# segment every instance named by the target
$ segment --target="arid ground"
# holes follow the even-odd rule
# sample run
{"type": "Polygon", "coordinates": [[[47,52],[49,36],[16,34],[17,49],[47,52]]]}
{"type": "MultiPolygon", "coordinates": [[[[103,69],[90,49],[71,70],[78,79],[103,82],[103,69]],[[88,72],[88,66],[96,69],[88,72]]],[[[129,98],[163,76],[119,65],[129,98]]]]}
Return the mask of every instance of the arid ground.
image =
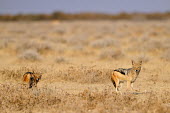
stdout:
{"type": "Polygon", "coordinates": [[[32,113],[62,113],[60,112],[69,113],[131,113],[170,113],[170,21],[166,20],[162,21],[84,21],[59,21],[36,21],[32,22],[28,21],[10,22],[0,22],[0,112],[3,113],[21,113],[25,112],[32,113]],[[125,68],[131,67],[131,59],[139,59],[143,60],[142,70],[133,87],[139,91],[126,91],[126,83],[124,83],[121,93],[116,93],[110,79],[111,72],[115,69],[120,67],[125,68]],[[22,82],[22,76],[26,71],[42,72],[43,76],[39,83],[37,88],[28,89],[28,85],[22,82]]]}

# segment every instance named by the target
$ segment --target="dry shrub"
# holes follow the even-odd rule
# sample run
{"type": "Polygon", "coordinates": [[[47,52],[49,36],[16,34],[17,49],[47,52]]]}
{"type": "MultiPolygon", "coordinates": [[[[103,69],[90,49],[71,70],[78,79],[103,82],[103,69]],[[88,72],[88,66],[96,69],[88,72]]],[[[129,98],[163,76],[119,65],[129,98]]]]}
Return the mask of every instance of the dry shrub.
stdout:
{"type": "Polygon", "coordinates": [[[74,36],[72,37],[70,37],[66,39],[68,45],[76,45],[74,44],[86,45],[88,43],[87,38],[86,36],[75,36],[77,37],[74,36]]]}
{"type": "Polygon", "coordinates": [[[117,50],[107,49],[108,50],[104,50],[100,52],[99,57],[101,59],[122,59],[120,58],[124,57],[124,53],[120,50],[117,50]]]}
{"type": "Polygon", "coordinates": [[[148,42],[144,43],[144,46],[140,46],[144,48],[141,48],[141,49],[146,51],[153,52],[160,50],[165,50],[167,48],[163,42],[164,41],[158,40],[152,40],[154,39],[150,40],[148,42]]]}
{"type": "Polygon", "coordinates": [[[27,40],[26,41],[22,40],[21,40],[20,44],[17,45],[16,50],[18,52],[22,52],[26,50],[31,49],[37,50],[38,46],[38,44],[36,42],[27,40]]]}
{"type": "Polygon", "coordinates": [[[60,54],[64,54],[65,53],[67,49],[64,45],[58,44],[56,48],[55,47],[55,51],[59,53],[60,54]]]}
{"type": "Polygon", "coordinates": [[[111,38],[102,38],[104,39],[99,39],[91,42],[90,45],[91,47],[98,48],[102,48],[107,47],[114,46],[118,45],[118,42],[115,40],[111,38]]]}
{"type": "Polygon", "coordinates": [[[163,48],[163,43],[160,42],[162,41],[158,41],[154,40],[156,41],[149,42],[146,46],[147,49],[151,51],[152,50],[158,50],[163,48]]]}
{"type": "Polygon", "coordinates": [[[162,51],[166,50],[170,48],[169,43],[170,41],[167,39],[161,39],[163,40],[158,39],[154,39],[146,37],[141,37],[143,38],[136,39],[132,38],[131,45],[132,46],[129,46],[128,50],[134,52],[141,52],[139,53],[148,52],[155,52],[162,51]]]}
{"type": "Polygon", "coordinates": [[[144,63],[145,63],[149,62],[150,58],[149,56],[145,55],[139,55],[135,58],[131,58],[135,60],[142,61],[144,63]]]}
{"type": "Polygon", "coordinates": [[[68,41],[63,37],[57,37],[53,38],[50,40],[56,43],[63,43],[64,44],[68,41]]]}
{"type": "Polygon", "coordinates": [[[57,74],[58,75],[57,78],[60,78],[66,81],[76,82],[83,83],[104,83],[108,81],[109,79],[110,81],[109,77],[111,73],[111,70],[107,69],[96,69],[93,67],[79,66],[81,67],[70,67],[67,69],[63,71],[61,71],[59,70],[57,74]]]}
{"type": "Polygon", "coordinates": [[[62,26],[55,28],[55,32],[57,32],[57,34],[62,35],[63,35],[69,31],[65,28],[67,27],[60,27],[62,26]]]}
{"type": "Polygon", "coordinates": [[[16,48],[17,52],[22,52],[26,50],[31,49],[36,51],[40,53],[41,53],[45,51],[53,50],[53,49],[49,42],[39,43],[32,41],[21,41],[20,46],[19,44],[16,48]]]}
{"type": "Polygon", "coordinates": [[[144,43],[150,41],[152,39],[147,36],[144,36],[138,39],[140,40],[137,40],[141,43],[144,43]]]}
{"type": "Polygon", "coordinates": [[[166,51],[165,51],[161,57],[163,59],[167,61],[170,61],[170,49],[166,51]]]}
{"type": "Polygon", "coordinates": [[[38,61],[42,60],[42,57],[41,56],[37,51],[33,50],[27,50],[20,55],[19,56],[20,59],[25,60],[34,61],[38,61]]]}
{"type": "Polygon", "coordinates": [[[68,63],[68,60],[66,58],[62,57],[57,57],[55,60],[56,63],[68,63]]]}
{"type": "Polygon", "coordinates": [[[1,38],[0,41],[1,39],[0,44],[0,49],[8,48],[7,47],[11,44],[9,43],[13,42],[15,41],[9,38],[1,38]]]}
{"type": "Polygon", "coordinates": [[[165,38],[163,42],[164,46],[164,48],[168,50],[169,48],[170,50],[170,38],[165,38]]]}
{"type": "Polygon", "coordinates": [[[1,38],[0,45],[0,49],[7,48],[8,46],[8,41],[3,39],[3,41],[1,38]]]}
{"type": "Polygon", "coordinates": [[[37,48],[37,51],[41,53],[41,52],[46,51],[53,50],[52,46],[49,44],[51,43],[45,42],[38,45],[40,46],[37,48]]]}
{"type": "Polygon", "coordinates": [[[80,45],[76,45],[71,48],[73,52],[74,51],[81,51],[81,53],[84,49],[84,46],[79,44],[80,45]]]}

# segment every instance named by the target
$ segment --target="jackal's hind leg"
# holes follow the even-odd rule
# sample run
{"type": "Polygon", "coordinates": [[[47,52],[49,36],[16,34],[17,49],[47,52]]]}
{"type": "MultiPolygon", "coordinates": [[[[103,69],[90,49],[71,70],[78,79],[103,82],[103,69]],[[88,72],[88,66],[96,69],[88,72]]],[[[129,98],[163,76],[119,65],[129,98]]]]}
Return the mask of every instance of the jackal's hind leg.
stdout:
{"type": "Polygon", "coordinates": [[[119,90],[120,85],[119,87],[120,84],[119,83],[119,79],[117,79],[116,82],[116,92],[120,91],[119,90]]]}
{"type": "Polygon", "coordinates": [[[114,80],[113,79],[112,77],[111,80],[115,88],[116,88],[116,84],[114,80]]]}
{"type": "Polygon", "coordinates": [[[113,71],[111,78],[111,80],[113,84],[116,89],[116,92],[120,91],[119,90],[119,80],[116,75],[116,73],[115,75],[113,71]]]}

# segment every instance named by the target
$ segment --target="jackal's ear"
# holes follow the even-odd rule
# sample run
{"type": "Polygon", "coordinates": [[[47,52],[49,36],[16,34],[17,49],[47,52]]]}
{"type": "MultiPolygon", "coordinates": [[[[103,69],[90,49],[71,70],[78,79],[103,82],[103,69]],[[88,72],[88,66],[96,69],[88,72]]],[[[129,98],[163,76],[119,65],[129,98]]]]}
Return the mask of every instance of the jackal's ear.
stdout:
{"type": "Polygon", "coordinates": [[[134,61],[132,59],[131,62],[132,60],[132,65],[134,65],[134,61]]]}
{"type": "Polygon", "coordinates": [[[142,60],[141,59],[140,64],[142,64],[142,60]]]}
{"type": "Polygon", "coordinates": [[[39,79],[41,79],[42,75],[41,76],[40,74],[39,79]]]}

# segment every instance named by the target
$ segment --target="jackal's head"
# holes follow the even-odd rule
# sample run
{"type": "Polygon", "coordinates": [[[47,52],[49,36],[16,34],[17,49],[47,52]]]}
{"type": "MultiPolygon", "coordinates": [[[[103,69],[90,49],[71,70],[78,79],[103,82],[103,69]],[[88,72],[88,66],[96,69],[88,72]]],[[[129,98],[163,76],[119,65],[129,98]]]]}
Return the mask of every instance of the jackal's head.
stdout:
{"type": "Polygon", "coordinates": [[[137,75],[138,75],[141,69],[142,63],[142,61],[133,61],[132,59],[132,67],[135,71],[136,70],[137,75]]]}
{"type": "Polygon", "coordinates": [[[34,73],[34,77],[33,75],[30,79],[29,87],[32,88],[33,86],[37,87],[37,83],[38,83],[42,76],[42,74],[40,74],[34,73]]]}
{"type": "Polygon", "coordinates": [[[36,76],[35,74],[35,79],[36,85],[38,83],[42,76],[42,74],[38,74],[36,76]]]}

